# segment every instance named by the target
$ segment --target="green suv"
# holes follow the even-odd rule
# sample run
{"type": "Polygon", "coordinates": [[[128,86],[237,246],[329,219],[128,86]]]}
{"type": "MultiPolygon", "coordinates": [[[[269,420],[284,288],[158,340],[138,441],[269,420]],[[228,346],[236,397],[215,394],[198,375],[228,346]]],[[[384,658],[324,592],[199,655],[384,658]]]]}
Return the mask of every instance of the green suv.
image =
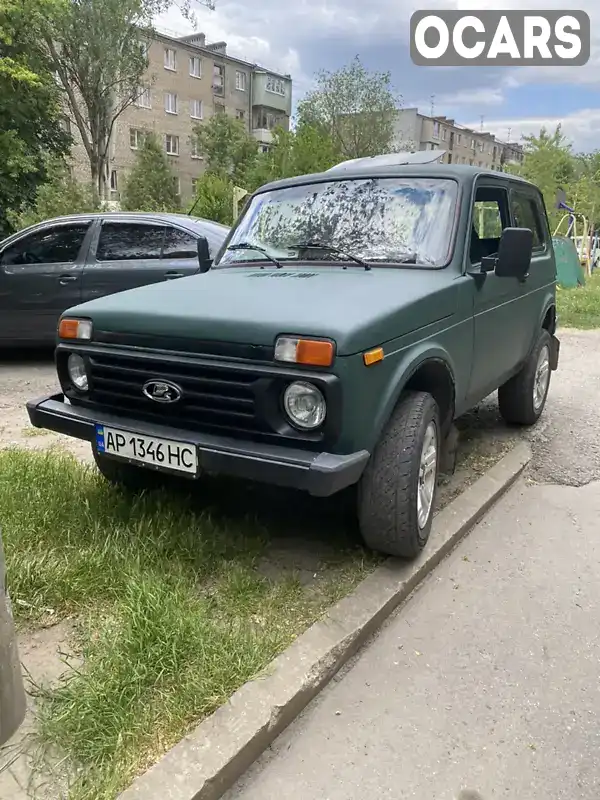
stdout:
{"type": "Polygon", "coordinates": [[[112,482],[134,488],[148,486],[162,471],[196,480],[207,473],[241,477],[327,496],[346,489],[354,493],[359,524],[367,546],[384,553],[411,558],[421,551],[429,536],[441,458],[452,421],[497,389],[501,414],[509,424],[533,425],[544,409],[551,373],[558,365],[559,342],[556,337],[555,260],[543,199],[536,186],[510,175],[464,166],[416,162],[427,154],[386,156],[343,163],[326,172],[273,182],[254,192],[211,265],[202,239],[198,245],[202,274],[104,297],[68,310],[59,325],[56,365],[63,393],[27,403],[31,424],[90,441],[100,473],[112,482]]]}

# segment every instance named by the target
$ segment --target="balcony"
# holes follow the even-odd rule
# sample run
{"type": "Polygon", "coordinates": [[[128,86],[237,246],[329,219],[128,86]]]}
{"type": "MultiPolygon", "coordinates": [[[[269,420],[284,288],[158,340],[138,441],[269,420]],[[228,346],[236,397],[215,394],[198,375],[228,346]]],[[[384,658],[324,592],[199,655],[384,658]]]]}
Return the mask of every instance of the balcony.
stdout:
{"type": "Polygon", "coordinates": [[[273,135],[272,131],[266,128],[255,128],[252,130],[252,134],[261,144],[271,144],[273,141],[273,135]]]}

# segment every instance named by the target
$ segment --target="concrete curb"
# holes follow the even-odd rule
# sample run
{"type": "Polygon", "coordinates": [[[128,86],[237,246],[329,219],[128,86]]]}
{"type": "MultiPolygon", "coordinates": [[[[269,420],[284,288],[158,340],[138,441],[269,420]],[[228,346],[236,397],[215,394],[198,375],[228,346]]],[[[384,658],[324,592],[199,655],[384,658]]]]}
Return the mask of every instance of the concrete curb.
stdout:
{"type": "Polygon", "coordinates": [[[532,457],[527,443],[520,443],[484,475],[436,516],[428,546],[419,559],[409,563],[389,559],[364,580],[354,591],[335,605],[322,620],[314,624],[269,665],[264,675],[243,685],[225,704],[176,745],[153,767],[135,781],[117,800],[216,800],[222,796],[275,739],[298,715],[398,606],[481,518],[490,507],[517,479],[532,457]]]}

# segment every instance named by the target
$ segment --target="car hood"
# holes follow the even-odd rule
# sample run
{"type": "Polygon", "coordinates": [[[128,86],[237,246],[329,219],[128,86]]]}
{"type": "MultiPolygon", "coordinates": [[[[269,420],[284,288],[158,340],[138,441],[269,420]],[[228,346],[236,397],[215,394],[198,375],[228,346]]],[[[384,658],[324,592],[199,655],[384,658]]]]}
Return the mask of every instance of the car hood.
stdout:
{"type": "Polygon", "coordinates": [[[375,268],[368,271],[360,267],[322,266],[307,265],[281,269],[237,267],[215,268],[204,274],[146,286],[93,300],[71,309],[67,313],[92,318],[96,330],[112,332],[171,337],[271,346],[279,334],[293,334],[331,338],[336,342],[338,355],[350,355],[453,315],[456,308],[456,284],[444,270],[375,268]]]}

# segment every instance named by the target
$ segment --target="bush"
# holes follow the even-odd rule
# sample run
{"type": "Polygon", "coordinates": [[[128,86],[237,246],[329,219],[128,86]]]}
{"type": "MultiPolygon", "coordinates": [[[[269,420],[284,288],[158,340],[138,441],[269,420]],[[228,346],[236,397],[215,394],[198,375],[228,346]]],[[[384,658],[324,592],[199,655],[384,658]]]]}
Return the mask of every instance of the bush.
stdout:
{"type": "Polygon", "coordinates": [[[197,191],[194,209],[194,215],[218,222],[229,226],[233,224],[233,183],[221,175],[211,172],[206,172],[197,182],[197,191]]]}

